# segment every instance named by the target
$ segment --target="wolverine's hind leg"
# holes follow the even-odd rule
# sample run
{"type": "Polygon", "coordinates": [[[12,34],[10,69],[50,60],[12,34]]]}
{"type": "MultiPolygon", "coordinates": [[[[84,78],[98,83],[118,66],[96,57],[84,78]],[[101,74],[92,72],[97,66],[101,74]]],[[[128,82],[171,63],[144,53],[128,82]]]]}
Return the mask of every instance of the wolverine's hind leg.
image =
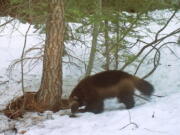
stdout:
{"type": "Polygon", "coordinates": [[[129,109],[133,107],[134,107],[135,103],[133,95],[134,95],[134,86],[132,82],[128,80],[123,80],[125,81],[121,82],[121,84],[119,88],[119,93],[117,97],[119,101],[120,102],[124,103],[127,109],[129,109]]]}
{"type": "Polygon", "coordinates": [[[133,94],[131,94],[127,92],[125,92],[121,93],[118,97],[119,101],[125,104],[126,108],[129,109],[133,107],[134,107],[135,103],[134,99],[133,94]]]}

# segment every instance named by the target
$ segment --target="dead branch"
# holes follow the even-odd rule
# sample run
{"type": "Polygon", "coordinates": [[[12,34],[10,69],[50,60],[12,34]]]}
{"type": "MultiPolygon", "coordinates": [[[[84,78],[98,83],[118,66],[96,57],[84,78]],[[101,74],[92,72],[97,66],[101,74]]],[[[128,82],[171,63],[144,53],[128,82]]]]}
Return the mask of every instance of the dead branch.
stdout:
{"type": "Polygon", "coordinates": [[[157,50],[154,57],[154,66],[152,70],[147,74],[143,77],[142,78],[144,79],[148,77],[155,71],[159,64],[161,56],[160,58],[160,49],[168,44],[173,43],[175,42],[167,42],[163,44],[158,48],[155,49],[157,50]],[[156,61],[156,57],[157,59],[157,63],[155,63],[156,61]],[[158,59],[157,57],[158,55],[158,59]]]}
{"type": "Polygon", "coordinates": [[[158,97],[161,98],[166,96],[157,95],[153,94],[152,96],[158,97]]]}
{"type": "Polygon", "coordinates": [[[124,70],[127,66],[133,62],[142,54],[145,49],[149,47],[154,45],[155,44],[161,43],[161,42],[167,38],[180,32],[180,28],[177,29],[173,31],[169,34],[165,36],[158,39],[158,37],[160,33],[161,32],[165,29],[174,16],[175,16],[176,12],[176,10],[168,20],[164,26],[156,33],[154,41],[150,42],[152,43],[147,43],[144,41],[138,40],[140,41],[145,44],[146,44],[139,52],[134,58],[133,60],[126,63],[122,66],[121,70],[124,70]]]}
{"type": "Polygon", "coordinates": [[[156,44],[159,44],[167,38],[172,36],[180,32],[180,28],[179,28],[175,30],[169,33],[169,34],[162,37],[151,42],[152,43],[147,43],[144,41],[140,41],[147,44],[137,53],[137,54],[132,60],[126,63],[122,66],[121,70],[123,70],[129,65],[135,61],[144,51],[146,49],[156,44]]]}
{"type": "MultiPolygon", "coordinates": [[[[180,59],[180,58],[168,45],[167,47],[171,52],[177,59],[180,59]]],[[[174,41],[174,43],[175,43],[175,42],[174,41]]]]}
{"type": "Polygon", "coordinates": [[[174,12],[171,16],[167,21],[165,25],[158,31],[155,37],[155,40],[157,40],[160,33],[167,27],[170,22],[174,17],[176,15],[177,11],[174,11],[174,12]]]}
{"type": "Polygon", "coordinates": [[[14,19],[15,18],[11,19],[0,25],[0,27],[7,25],[7,24],[12,22],[14,19]]]}
{"type": "Polygon", "coordinates": [[[73,52],[74,53],[71,49],[67,48],[68,51],[67,52],[67,56],[69,61],[68,62],[62,61],[67,64],[68,64],[68,63],[73,65],[76,66],[81,72],[81,67],[74,62],[71,61],[71,58],[76,60],[80,62],[81,63],[86,67],[86,63],[79,58],[72,55],[68,52],[69,51],[73,52]]]}
{"type": "MultiPolygon", "coordinates": [[[[25,34],[24,44],[21,57],[21,74],[22,84],[22,88],[23,96],[25,94],[24,85],[24,74],[23,61],[25,51],[27,40],[27,36],[29,31],[31,27],[31,24],[30,24],[25,34]]],[[[25,106],[25,101],[26,103],[25,99],[26,100],[24,96],[24,101],[21,109],[23,109],[20,111],[23,111],[25,106]]]]}
{"type": "MultiPolygon", "coordinates": [[[[152,49],[148,51],[148,52],[141,60],[137,68],[136,69],[135,73],[134,74],[135,76],[138,71],[141,65],[145,59],[154,49],[157,50],[157,48],[155,46],[159,45],[158,44],[153,47],[152,45],[152,49]]],[[[163,47],[164,46],[166,46],[168,44],[174,44],[177,42],[167,42],[163,44],[162,44],[160,48],[159,49],[163,47]]],[[[177,57],[178,57],[175,53],[174,51],[173,54],[177,57]]],[[[156,64],[157,66],[160,64],[156,64]]],[[[155,71],[155,69],[152,70],[155,71]]],[[[159,53],[160,55],[160,50],[159,53]]],[[[152,71],[151,74],[153,73],[152,71]]],[[[168,47],[169,46],[167,46],[167,47],[168,47]]],[[[170,48],[169,47],[169,49],[170,49],[170,48]]],[[[154,68],[155,68],[155,67],[154,66],[154,68]]],[[[149,73],[149,75],[150,75],[150,74],[149,73]]]]}
{"type": "MultiPolygon", "coordinates": [[[[25,51],[24,55],[26,55],[31,52],[33,51],[40,50],[38,51],[43,52],[44,47],[33,47],[35,46],[32,47],[25,51]]],[[[43,45],[42,44],[42,46],[43,46],[43,45]]]]}
{"type": "MultiPolygon", "coordinates": [[[[25,57],[22,59],[17,59],[12,62],[12,65],[11,63],[7,70],[10,78],[11,78],[12,73],[14,69],[17,64],[21,63],[21,61],[25,61],[23,63],[23,67],[28,61],[29,59],[31,63],[33,59],[34,60],[35,60],[34,64],[37,60],[38,61],[43,57],[41,56],[35,56],[33,57],[25,57]]],[[[31,69],[33,69],[34,65],[33,67],[31,69]]],[[[28,70],[30,71],[32,70],[28,70]]]]}
{"type": "Polygon", "coordinates": [[[140,98],[144,100],[149,102],[150,100],[146,98],[136,94],[134,94],[135,96],[140,98]]]}
{"type": "Polygon", "coordinates": [[[4,81],[0,81],[0,85],[3,85],[9,82],[8,80],[4,81]]]}
{"type": "Polygon", "coordinates": [[[22,89],[23,95],[25,93],[24,88],[24,74],[23,61],[25,51],[27,39],[27,35],[31,27],[31,24],[30,24],[27,30],[25,35],[24,44],[21,57],[21,73],[22,85],[22,89]]]}
{"type": "Polygon", "coordinates": [[[161,54],[160,51],[159,51],[162,46],[160,47],[158,49],[156,48],[156,53],[154,57],[154,62],[153,62],[154,68],[147,74],[144,77],[141,78],[144,79],[151,75],[157,68],[159,64],[160,61],[160,56],[161,54]],[[156,60],[156,59],[158,59],[156,60]],[[157,61],[157,62],[156,62],[157,61]]]}
{"type": "Polygon", "coordinates": [[[135,76],[138,71],[141,65],[148,55],[155,49],[156,49],[156,48],[152,46],[152,49],[143,57],[138,65],[134,74],[135,76]]]}

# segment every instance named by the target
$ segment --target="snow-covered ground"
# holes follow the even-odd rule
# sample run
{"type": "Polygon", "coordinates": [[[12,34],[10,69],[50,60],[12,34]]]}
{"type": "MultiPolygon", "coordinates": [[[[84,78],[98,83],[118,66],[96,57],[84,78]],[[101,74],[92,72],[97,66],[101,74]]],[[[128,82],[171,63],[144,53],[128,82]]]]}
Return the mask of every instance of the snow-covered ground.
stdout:
{"type": "Polygon", "coordinates": [[[97,115],[90,113],[78,114],[79,118],[71,118],[67,115],[61,116],[59,112],[52,115],[52,119],[41,122],[36,125],[27,128],[24,126],[20,127],[19,132],[26,131],[25,135],[162,135],[178,135],[180,132],[180,119],[179,115],[180,107],[179,96],[180,98],[180,93],[176,93],[164,98],[136,107],[128,111],[124,109],[118,109],[114,103],[114,110],[107,110],[101,114],[97,114],[97,115]]]}
{"type": "MultiPolygon", "coordinates": [[[[14,128],[17,129],[17,134],[36,135],[92,135],[90,134],[97,135],[179,135],[180,131],[180,67],[180,60],[169,51],[165,49],[162,54],[161,64],[153,75],[146,80],[150,81],[155,87],[155,94],[165,96],[161,98],[153,97],[151,101],[144,104],[137,104],[135,108],[128,110],[124,109],[124,106],[116,103],[116,100],[109,100],[105,102],[105,112],[96,115],[92,113],[79,113],[77,118],[71,118],[67,115],[71,110],[65,110],[54,113],[48,111],[42,114],[36,113],[26,113],[23,118],[16,120],[10,120],[2,114],[0,114],[0,135],[15,135],[14,128]]],[[[17,65],[13,72],[12,78],[9,78],[7,71],[8,66],[12,63],[12,61],[20,57],[24,41],[24,35],[29,25],[27,24],[20,24],[18,30],[14,30],[13,34],[10,27],[14,28],[14,25],[9,25],[9,27],[0,32],[0,97],[0,110],[4,108],[12,99],[22,94],[20,80],[21,82],[20,73],[20,69],[17,65]]],[[[42,63],[40,62],[32,71],[28,72],[28,65],[26,68],[25,81],[25,87],[26,91],[34,91],[38,90],[41,76],[42,63]]],[[[74,73],[74,71],[68,72],[64,72],[64,93],[68,95],[73,86],[77,83],[78,77],[72,77],[70,73],[74,73]]],[[[31,28],[27,42],[26,50],[33,45],[42,44],[42,39],[45,37],[40,37],[34,33],[35,29],[31,28]]],[[[174,46],[173,49],[180,58],[180,48],[174,46]]],[[[168,28],[170,30],[180,26],[177,22],[176,25],[172,25],[168,28]]],[[[145,72],[148,67],[144,67],[140,72],[145,72]]]]}

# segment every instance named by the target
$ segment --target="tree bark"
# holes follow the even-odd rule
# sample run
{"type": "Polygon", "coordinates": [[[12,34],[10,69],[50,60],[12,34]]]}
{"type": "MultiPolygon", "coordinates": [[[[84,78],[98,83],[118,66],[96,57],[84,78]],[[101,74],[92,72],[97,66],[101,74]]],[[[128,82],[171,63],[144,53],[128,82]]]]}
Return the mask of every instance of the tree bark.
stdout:
{"type": "Polygon", "coordinates": [[[64,30],[65,32],[64,23],[64,5],[63,0],[49,0],[49,14],[46,25],[46,37],[44,54],[43,59],[43,70],[41,83],[40,88],[37,94],[36,99],[37,97],[37,102],[42,105],[45,109],[45,110],[49,110],[58,111],[60,105],[60,101],[62,93],[62,59],[64,47],[64,30]]]}

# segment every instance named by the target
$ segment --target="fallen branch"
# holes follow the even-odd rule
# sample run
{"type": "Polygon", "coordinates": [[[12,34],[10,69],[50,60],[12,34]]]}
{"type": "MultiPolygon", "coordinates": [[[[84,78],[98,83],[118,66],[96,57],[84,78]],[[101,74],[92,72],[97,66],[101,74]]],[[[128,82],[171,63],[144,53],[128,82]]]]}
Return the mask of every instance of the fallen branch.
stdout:
{"type": "Polygon", "coordinates": [[[129,119],[129,124],[126,125],[119,129],[122,130],[129,126],[130,125],[134,125],[136,127],[134,128],[139,128],[139,126],[134,122],[132,122],[131,117],[130,111],[128,109],[129,119]]]}
{"type": "Polygon", "coordinates": [[[13,19],[11,19],[0,25],[0,27],[4,26],[13,21],[14,19],[15,21],[14,17],[13,19]]]}
{"type": "Polygon", "coordinates": [[[161,98],[166,96],[157,95],[153,94],[152,96],[158,97],[161,98]]]}
{"type": "Polygon", "coordinates": [[[140,98],[146,101],[150,101],[150,100],[146,98],[136,94],[134,94],[135,96],[140,98]]]}

